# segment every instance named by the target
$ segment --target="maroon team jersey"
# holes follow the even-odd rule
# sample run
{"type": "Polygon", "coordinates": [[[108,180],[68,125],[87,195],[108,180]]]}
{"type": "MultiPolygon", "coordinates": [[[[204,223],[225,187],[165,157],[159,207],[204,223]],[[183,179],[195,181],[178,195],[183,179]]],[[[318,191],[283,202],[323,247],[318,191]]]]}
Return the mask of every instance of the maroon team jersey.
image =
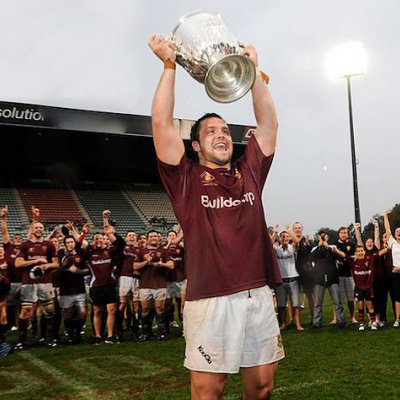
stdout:
{"type": "Polygon", "coordinates": [[[59,294],[64,296],[65,295],[74,295],[78,294],[85,293],[85,284],[83,275],[71,272],[68,269],[74,264],[78,269],[85,270],[85,263],[83,255],[79,254],[75,251],[70,253],[63,250],[58,253],[60,263],[59,276],[58,280],[59,286],[59,294]]]}
{"type": "MultiPolygon", "coordinates": [[[[164,267],[156,267],[151,264],[140,269],[141,273],[140,284],[140,289],[158,289],[167,287],[167,278],[169,269],[164,267]]],[[[162,247],[154,248],[150,248],[146,247],[139,250],[137,257],[136,262],[141,262],[145,261],[144,255],[150,254],[152,258],[152,262],[156,262],[161,261],[165,263],[170,260],[170,257],[167,250],[162,247]]]]}
{"type": "MultiPolygon", "coordinates": [[[[34,242],[27,240],[21,244],[20,248],[20,252],[18,257],[22,257],[25,261],[31,260],[43,257],[46,258],[48,263],[52,263],[52,258],[56,257],[56,250],[53,244],[49,241],[44,240],[41,242],[34,242]]],[[[40,278],[34,280],[30,278],[29,273],[33,266],[33,265],[22,269],[22,284],[52,283],[52,277],[51,270],[44,271],[44,275],[40,278]]]]}
{"type": "Polygon", "coordinates": [[[111,285],[116,285],[116,278],[113,272],[114,266],[113,258],[115,257],[115,247],[105,248],[100,248],[100,249],[90,246],[87,250],[85,255],[85,259],[90,270],[92,275],[90,283],[90,287],[95,287],[111,285]]]}
{"type": "Polygon", "coordinates": [[[184,248],[173,244],[170,244],[167,251],[171,259],[174,263],[174,269],[168,271],[167,282],[180,282],[185,279],[184,260],[184,248]]]}
{"type": "Polygon", "coordinates": [[[15,260],[17,257],[19,253],[19,247],[21,246],[15,246],[9,242],[4,244],[5,256],[8,266],[8,271],[9,277],[11,282],[15,283],[19,283],[22,282],[22,270],[20,269],[15,268],[15,260]]]}
{"type": "Polygon", "coordinates": [[[135,260],[136,262],[137,255],[140,250],[138,246],[130,245],[126,244],[123,249],[122,260],[122,264],[120,274],[120,276],[134,277],[138,277],[141,273],[136,273],[139,271],[134,271],[133,268],[133,264],[135,260]]]}
{"type": "Polygon", "coordinates": [[[262,202],[262,191],[274,156],[265,157],[254,136],[249,141],[244,155],[237,160],[230,170],[221,168],[213,169],[194,163],[184,155],[178,166],[169,165],[158,160],[160,174],[167,192],[172,202],[175,213],[185,233],[185,263],[188,282],[187,287],[187,300],[192,300],[229,294],[266,285],[274,286],[282,282],[276,259],[268,232],[262,202]]]}
{"type": "Polygon", "coordinates": [[[366,291],[372,288],[374,280],[375,272],[375,265],[376,257],[373,255],[367,255],[362,259],[355,259],[349,256],[346,257],[350,263],[355,284],[355,287],[361,290],[366,291]]]}

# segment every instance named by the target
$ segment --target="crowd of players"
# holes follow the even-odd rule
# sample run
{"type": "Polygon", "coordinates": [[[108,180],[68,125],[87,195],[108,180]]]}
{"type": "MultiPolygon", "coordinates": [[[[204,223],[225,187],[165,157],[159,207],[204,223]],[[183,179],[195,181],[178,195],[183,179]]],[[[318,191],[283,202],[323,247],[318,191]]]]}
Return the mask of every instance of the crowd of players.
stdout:
{"type": "Polygon", "coordinates": [[[84,340],[84,328],[87,318],[87,296],[90,300],[91,310],[90,317],[93,335],[90,341],[95,344],[117,344],[128,330],[135,341],[144,341],[154,338],[162,340],[168,336],[170,327],[178,328],[180,324],[174,320],[174,304],[180,321],[182,321],[182,301],[185,291],[183,232],[170,230],[165,242],[161,233],[153,230],[139,236],[133,231],[128,231],[123,239],[109,221],[110,211],[103,211],[103,231],[90,234],[88,225],[84,225],[79,233],[71,221],[61,227],[57,227],[45,238],[44,227],[40,220],[40,210],[32,206],[32,220],[26,241],[19,235],[9,238],[7,222],[8,209],[6,205],[0,211],[2,238],[3,245],[0,249],[0,335],[1,349],[5,354],[11,350],[6,341],[8,329],[17,331],[18,340],[13,349],[22,350],[29,346],[28,336],[38,336],[39,342],[55,348],[60,345],[60,331],[63,322],[67,343],[78,343],[84,340]]]}
{"type": "Polygon", "coordinates": [[[291,312],[289,320],[300,332],[304,329],[301,322],[300,309],[302,307],[301,294],[308,299],[311,326],[316,329],[322,327],[323,303],[325,289],[328,289],[334,306],[332,324],[336,324],[341,328],[346,327],[345,304],[346,300],[349,313],[348,321],[357,325],[360,332],[366,329],[365,307],[368,315],[368,324],[373,331],[383,327],[387,324],[387,302],[390,295],[395,320],[392,327],[398,328],[400,324],[400,228],[397,228],[392,236],[389,218],[390,211],[385,211],[384,216],[385,231],[381,238],[378,221],[374,220],[374,237],[362,238],[359,222],[355,224],[355,233],[356,243],[350,240],[348,227],[340,227],[338,231],[338,241],[330,244],[328,232],[322,231],[318,232],[317,239],[313,245],[308,236],[304,237],[302,224],[296,221],[291,230],[289,225],[278,235],[278,225],[271,232],[283,283],[275,289],[277,302],[278,316],[281,331],[287,329],[287,311],[291,312]],[[357,304],[358,315],[354,312],[357,304]]]}
{"type": "MultiPolygon", "coordinates": [[[[6,205],[0,209],[2,244],[0,252],[0,351],[7,353],[12,349],[5,340],[9,329],[17,331],[18,340],[13,349],[22,350],[29,346],[28,336],[37,337],[39,343],[57,348],[61,342],[78,343],[87,340],[95,344],[113,344],[125,339],[127,334],[136,341],[167,338],[171,327],[183,329],[182,314],[186,284],[184,265],[184,249],[183,232],[179,229],[169,231],[165,240],[162,234],[154,230],[138,235],[133,231],[128,231],[124,238],[117,233],[110,222],[110,210],[103,211],[103,231],[90,234],[89,225],[84,225],[79,233],[71,221],[55,229],[44,238],[44,227],[40,220],[40,210],[32,206],[32,222],[25,242],[20,234],[9,238],[7,222],[8,209],[6,205]],[[89,339],[83,334],[88,312],[87,298],[90,302],[90,318],[93,336],[89,339]],[[177,310],[178,322],[173,318],[177,310]]],[[[299,331],[303,330],[300,309],[304,307],[304,298],[308,300],[311,327],[319,329],[322,325],[322,310],[325,288],[329,291],[334,306],[332,323],[342,328],[346,326],[344,303],[347,299],[348,321],[359,324],[359,331],[366,329],[364,305],[367,309],[370,329],[374,330],[387,324],[387,301],[390,294],[395,318],[394,327],[400,327],[400,228],[397,228],[393,237],[390,229],[389,212],[384,212],[385,232],[380,238],[379,225],[375,220],[374,238],[368,238],[363,242],[359,224],[355,224],[356,244],[350,240],[348,227],[338,229],[338,241],[330,245],[328,232],[320,231],[314,244],[303,232],[303,225],[298,222],[278,233],[278,225],[271,229],[270,234],[274,245],[283,283],[275,288],[277,314],[281,331],[285,330],[293,323],[299,331]],[[354,312],[357,304],[358,315],[354,312]]]]}

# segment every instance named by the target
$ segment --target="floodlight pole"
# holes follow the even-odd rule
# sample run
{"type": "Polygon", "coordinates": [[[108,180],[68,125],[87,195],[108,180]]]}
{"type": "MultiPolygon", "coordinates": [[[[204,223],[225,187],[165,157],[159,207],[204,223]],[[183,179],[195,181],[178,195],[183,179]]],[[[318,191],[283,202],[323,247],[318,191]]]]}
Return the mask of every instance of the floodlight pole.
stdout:
{"type": "Polygon", "coordinates": [[[361,223],[360,211],[359,198],[358,188],[357,169],[357,165],[354,134],[353,116],[352,107],[351,86],[350,82],[351,74],[346,76],[347,85],[347,89],[349,112],[350,135],[351,145],[352,166],[353,180],[354,205],[355,217],[355,222],[361,223]]]}

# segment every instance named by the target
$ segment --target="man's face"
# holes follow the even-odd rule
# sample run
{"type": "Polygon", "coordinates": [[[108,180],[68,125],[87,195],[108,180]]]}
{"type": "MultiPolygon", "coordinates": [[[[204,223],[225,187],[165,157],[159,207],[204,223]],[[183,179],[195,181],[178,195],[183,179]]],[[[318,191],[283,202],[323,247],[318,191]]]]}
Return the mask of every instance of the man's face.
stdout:
{"type": "Polygon", "coordinates": [[[53,237],[55,238],[51,238],[51,242],[54,246],[56,250],[59,250],[60,248],[60,243],[58,239],[59,238],[53,237]]]}
{"type": "Polygon", "coordinates": [[[38,239],[42,238],[43,234],[44,227],[43,226],[41,223],[35,223],[33,226],[33,235],[38,239]]]}
{"type": "Polygon", "coordinates": [[[95,248],[103,248],[105,246],[104,237],[102,234],[95,234],[93,238],[93,244],[95,248]]]}
{"type": "Polygon", "coordinates": [[[374,245],[374,241],[370,238],[366,240],[365,245],[366,249],[371,250],[373,249],[374,245]]]}
{"type": "Polygon", "coordinates": [[[139,242],[138,240],[139,245],[144,246],[147,244],[147,237],[144,235],[140,235],[139,238],[139,242]]]}
{"type": "Polygon", "coordinates": [[[293,226],[293,231],[296,236],[296,237],[301,238],[303,234],[303,226],[299,223],[295,223],[293,226]]]}
{"type": "Polygon", "coordinates": [[[206,164],[210,163],[222,167],[230,163],[232,157],[233,149],[232,138],[228,126],[221,118],[212,117],[201,121],[199,131],[199,142],[196,141],[192,142],[193,149],[197,152],[201,164],[206,164]]]}
{"type": "Polygon", "coordinates": [[[137,236],[135,232],[128,232],[125,239],[126,242],[131,245],[136,243],[137,239],[137,236]]]}
{"type": "Polygon", "coordinates": [[[394,236],[395,240],[400,242],[400,228],[396,228],[395,231],[395,232],[394,236]]]}
{"type": "Polygon", "coordinates": [[[67,238],[65,241],[65,247],[68,252],[72,252],[75,248],[75,240],[72,238],[67,238]]]}
{"type": "Polygon", "coordinates": [[[175,240],[177,236],[175,232],[169,232],[167,236],[167,240],[170,241],[171,241],[175,240]]]}
{"type": "Polygon", "coordinates": [[[13,243],[15,246],[19,246],[22,242],[22,237],[19,235],[15,235],[13,239],[13,243]]]}
{"type": "Polygon", "coordinates": [[[361,259],[364,258],[365,254],[365,251],[363,247],[357,247],[356,252],[355,254],[357,259],[361,259]]]}
{"type": "Polygon", "coordinates": [[[287,246],[289,244],[290,238],[289,234],[286,232],[282,232],[284,233],[281,233],[280,237],[281,243],[283,246],[287,246]]]}
{"type": "Polygon", "coordinates": [[[154,247],[157,246],[158,246],[159,242],[158,234],[156,232],[152,232],[148,234],[147,241],[149,245],[154,247]]]}
{"type": "Polygon", "coordinates": [[[339,231],[338,236],[339,234],[339,239],[343,242],[347,241],[349,236],[348,233],[347,229],[343,229],[339,231]]]}
{"type": "Polygon", "coordinates": [[[162,234],[161,233],[157,233],[158,243],[161,244],[162,244],[163,238],[162,234]]]}

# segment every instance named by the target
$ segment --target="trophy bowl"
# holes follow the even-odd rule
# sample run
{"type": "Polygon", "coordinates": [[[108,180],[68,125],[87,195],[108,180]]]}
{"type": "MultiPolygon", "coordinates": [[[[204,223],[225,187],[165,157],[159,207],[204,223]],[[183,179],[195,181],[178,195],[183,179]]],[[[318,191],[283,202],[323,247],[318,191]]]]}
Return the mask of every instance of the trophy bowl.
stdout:
{"type": "Polygon", "coordinates": [[[187,14],[181,18],[172,32],[171,40],[176,47],[176,60],[194,79],[204,84],[208,96],[215,101],[222,103],[229,103],[237,100],[244,96],[253,86],[256,75],[255,66],[250,59],[240,54],[244,47],[233,35],[228,29],[225,22],[220,14],[206,11],[196,11],[187,14]]]}

